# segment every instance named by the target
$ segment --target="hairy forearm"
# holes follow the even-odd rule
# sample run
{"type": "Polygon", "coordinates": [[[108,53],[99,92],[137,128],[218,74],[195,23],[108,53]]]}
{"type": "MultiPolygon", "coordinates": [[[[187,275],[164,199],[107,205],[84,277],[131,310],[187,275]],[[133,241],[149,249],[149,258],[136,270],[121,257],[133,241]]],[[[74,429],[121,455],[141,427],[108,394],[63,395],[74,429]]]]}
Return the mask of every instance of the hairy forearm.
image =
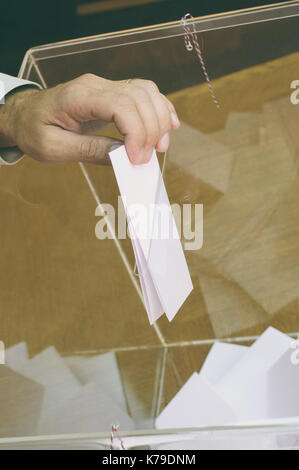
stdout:
{"type": "Polygon", "coordinates": [[[0,148],[7,147],[13,147],[18,145],[17,139],[17,135],[18,127],[20,126],[22,111],[29,101],[26,100],[33,94],[39,92],[38,90],[30,88],[26,88],[18,91],[7,96],[5,100],[5,104],[0,105],[0,148]]]}

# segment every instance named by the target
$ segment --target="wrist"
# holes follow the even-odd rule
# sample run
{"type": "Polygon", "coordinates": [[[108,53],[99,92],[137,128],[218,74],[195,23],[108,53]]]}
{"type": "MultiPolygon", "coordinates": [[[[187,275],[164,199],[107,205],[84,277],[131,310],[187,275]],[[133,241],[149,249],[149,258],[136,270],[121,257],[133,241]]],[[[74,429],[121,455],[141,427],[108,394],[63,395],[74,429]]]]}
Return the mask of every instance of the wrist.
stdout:
{"type": "Polygon", "coordinates": [[[19,140],[20,128],[24,120],[23,117],[28,107],[28,101],[32,96],[34,94],[39,92],[39,90],[31,88],[23,88],[8,95],[5,100],[5,104],[0,107],[0,147],[8,147],[19,146],[19,140]]]}

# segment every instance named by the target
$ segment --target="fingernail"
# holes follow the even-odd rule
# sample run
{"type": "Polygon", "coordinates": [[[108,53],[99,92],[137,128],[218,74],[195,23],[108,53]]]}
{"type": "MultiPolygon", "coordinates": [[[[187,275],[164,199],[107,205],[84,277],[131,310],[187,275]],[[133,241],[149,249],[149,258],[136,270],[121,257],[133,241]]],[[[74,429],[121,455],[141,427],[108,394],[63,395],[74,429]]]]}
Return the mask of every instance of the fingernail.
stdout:
{"type": "Polygon", "coordinates": [[[148,160],[148,155],[149,151],[144,148],[140,148],[142,149],[140,150],[139,155],[138,164],[143,164],[147,162],[148,160]]]}
{"type": "Polygon", "coordinates": [[[163,136],[159,141],[157,146],[157,150],[163,152],[164,152],[168,149],[169,145],[169,133],[167,133],[163,135],[163,136]]]}
{"type": "Polygon", "coordinates": [[[180,126],[180,122],[176,114],[177,113],[172,112],[171,115],[171,119],[173,127],[178,128],[180,126]]]}

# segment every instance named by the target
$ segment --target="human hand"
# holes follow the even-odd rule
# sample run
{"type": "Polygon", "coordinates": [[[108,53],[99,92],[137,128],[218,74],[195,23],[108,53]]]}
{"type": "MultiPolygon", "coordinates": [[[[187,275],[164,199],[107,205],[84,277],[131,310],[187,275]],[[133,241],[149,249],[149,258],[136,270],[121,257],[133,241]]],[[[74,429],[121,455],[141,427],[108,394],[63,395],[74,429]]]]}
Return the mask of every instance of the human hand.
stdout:
{"type": "Polygon", "coordinates": [[[157,86],[151,81],[139,79],[124,81],[111,81],[92,74],[85,74],[73,80],[46,90],[25,89],[8,96],[5,104],[0,111],[0,146],[18,146],[23,152],[40,161],[54,163],[76,161],[105,164],[109,162],[108,153],[113,146],[123,144],[118,140],[105,137],[88,135],[91,129],[103,124],[113,122],[124,137],[124,142],[130,160],[135,164],[145,163],[151,158],[153,148],[165,153],[169,145],[169,131],[179,127],[179,122],[174,108],[170,101],[160,93],[157,86]]]}

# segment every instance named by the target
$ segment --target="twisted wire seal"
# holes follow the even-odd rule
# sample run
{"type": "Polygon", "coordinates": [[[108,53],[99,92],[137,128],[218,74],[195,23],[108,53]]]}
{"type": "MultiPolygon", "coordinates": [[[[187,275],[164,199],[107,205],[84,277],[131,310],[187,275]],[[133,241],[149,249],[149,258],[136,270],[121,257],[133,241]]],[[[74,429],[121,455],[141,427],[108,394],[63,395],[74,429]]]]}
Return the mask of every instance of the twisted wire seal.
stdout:
{"type": "MultiPolygon", "coordinates": [[[[114,447],[115,435],[119,429],[119,425],[118,424],[116,425],[113,424],[111,428],[110,437],[110,450],[114,450],[114,447]]],[[[124,441],[120,438],[118,438],[120,442],[122,451],[123,450],[127,450],[127,448],[125,446],[124,441]]]]}
{"type": "Polygon", "coordinates": [[[193,31],[189,26],[186,21],[188,19],[194,20],[193,16],[189,12],[181,18],[181,23],[185,33],[184,38],[185,46],[187,51],[191,51],[194,49],[200,61],[201,65],[206,81],[208,85],[210,94],[217,108],[219,109],[220,105],[215,95],[206,67],[202,54],[198,40],[194,23],[192,22],[193,31]]]}

